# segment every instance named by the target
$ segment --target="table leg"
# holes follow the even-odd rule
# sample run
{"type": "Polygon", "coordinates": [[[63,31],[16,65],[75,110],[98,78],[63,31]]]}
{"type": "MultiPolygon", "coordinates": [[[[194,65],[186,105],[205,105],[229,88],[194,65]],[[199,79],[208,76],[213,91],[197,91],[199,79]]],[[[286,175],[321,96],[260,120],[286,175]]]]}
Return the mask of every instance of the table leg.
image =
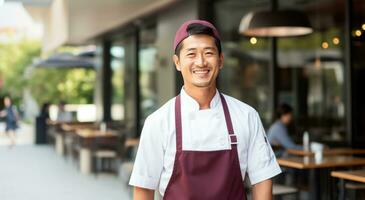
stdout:
{"type": "Polygon", "coordinates": [[[340,181],[340,192],[339,196],[340,200],[345,200],[346,196],[345,198],[346,194],[345,183],[345,180],[343,179],[338,180],[340,181]]]}
{"type": "Polygon", "coordinates": [[[87,148],[81,148],[79,158],[80,170],[82,174],[90,174],[91,172],[92,159],[91,156],[91,150],[87,148]]]}
{"type": "Polygon", "coordinates": [[[319,169],[311,169],[310,172],[310,194],[311,200],[320,200],[321,198],[321,194],[320,173],[319,169]]]}
{"type": "Polygon", "coordinates": [[[64,139],[62,135],[58,134],[56,134],[56,139],[55,143],[56,151],[59,155],[64,155],[64,139]]]}

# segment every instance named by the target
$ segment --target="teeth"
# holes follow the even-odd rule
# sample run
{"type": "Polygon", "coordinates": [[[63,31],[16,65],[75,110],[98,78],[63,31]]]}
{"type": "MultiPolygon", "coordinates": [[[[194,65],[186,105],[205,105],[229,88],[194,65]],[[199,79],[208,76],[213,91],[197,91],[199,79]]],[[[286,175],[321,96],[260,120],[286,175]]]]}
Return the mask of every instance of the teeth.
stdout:
{"type": "Polygon", "coordinates": [[[209,72],[209,70],[198,70],[196,71],[192,71],[195,73],[200,74],[204,74],[209,72]]]}

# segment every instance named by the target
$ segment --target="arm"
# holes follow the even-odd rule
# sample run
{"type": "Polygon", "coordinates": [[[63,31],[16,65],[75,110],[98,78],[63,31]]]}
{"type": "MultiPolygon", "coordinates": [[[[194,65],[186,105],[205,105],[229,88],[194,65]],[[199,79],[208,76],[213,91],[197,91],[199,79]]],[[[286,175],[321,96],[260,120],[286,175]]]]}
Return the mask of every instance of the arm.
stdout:
{"type": "Polygon", "coordinates": [[[286,149],[301,149],[303,148],[299,145],[296,145],[289,136],[288,133],[287,129],[286,128],[282,128],[282,130],[277,130],[280,131],[280,134],[275,138],[278,142],[279,143],[286,149]]]}
{"type": "Polygon", "coordinates": [[[254,200],[272,200],[272,182],[271,178],[282,172],[276,160],[270,145],[265,139],[265,133],[259,117],[257,113],[253,113],[250,118],[249,125],[251,136],[249,139],[249,146],[247,163],[247,171],[250,181],[253,186],[253,194],[254,200]]]}
{"type": "Polygon", "coordinates": [[[138,187],[134,187],[134,191],[133,200],[153,200],[154,198],[154,190],[147,189],[138,187]]]}
{"type": "Polygon", "coordinates": [[[160,177],[162,173],[163,169],[164,150],[163,145],[163,140],[162,133],[167,132],[160,127],[163,127],[160,120],[157,120],[149,116],[146,120],[142,131],[139,145],[136,157],[134,162],[133,169],[130,179],[129,184],[134,187],[134,193],[135,195],[134,200],[152,200],[154,196],[154,191],[159,189],[160,177]]]}
{"type": "Polygon", "coordinates": [[[260,182],[254,185],[253,186],[252,192],[253,194],[253,200],[272,200],[272,181],[271,179],[267,179],[267,180],[260,182]]]}

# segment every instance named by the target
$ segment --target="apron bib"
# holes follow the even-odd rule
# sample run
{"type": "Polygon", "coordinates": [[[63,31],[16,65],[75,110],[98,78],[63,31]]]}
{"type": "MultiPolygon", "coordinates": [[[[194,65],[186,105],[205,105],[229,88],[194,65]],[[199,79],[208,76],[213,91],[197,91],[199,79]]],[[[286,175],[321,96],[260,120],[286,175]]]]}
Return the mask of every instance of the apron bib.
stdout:
{"type": "Polygon", "coordinates": [[[163,199],[166,200],[246,200],[246,195],[239,162],[237,148],[237,139],[234,133],[232,124],[227,104],[222,94],[220,94],[221,100],[223,106],[226,124],[231,143],[231,149],[214,151],[182,151],[182,135],[181,112],[181,100],[180,95],[176,97],[175,106],[176,143],[176,152],[173,171],[165,192],[163,199]]]}

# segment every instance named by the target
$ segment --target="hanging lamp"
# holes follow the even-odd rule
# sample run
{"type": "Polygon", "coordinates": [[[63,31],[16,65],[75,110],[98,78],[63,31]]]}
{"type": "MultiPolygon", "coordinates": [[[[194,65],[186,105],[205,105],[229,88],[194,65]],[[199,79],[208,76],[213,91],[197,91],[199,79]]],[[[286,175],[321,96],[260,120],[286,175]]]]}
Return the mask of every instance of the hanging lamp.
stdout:
{"type": "Polygon", "coordinates": [[[313,32],[313,28],[311,26],[308,18],[306,14],[300,11],[294,10],[280,10],[278,11],[274,10],[272,11],[261,11],[251,12],[244,16],[241,21],[239,28],[239,33],[247,36],[264,37],[284,37],[297,36],[309,34],[313,32]]]}

